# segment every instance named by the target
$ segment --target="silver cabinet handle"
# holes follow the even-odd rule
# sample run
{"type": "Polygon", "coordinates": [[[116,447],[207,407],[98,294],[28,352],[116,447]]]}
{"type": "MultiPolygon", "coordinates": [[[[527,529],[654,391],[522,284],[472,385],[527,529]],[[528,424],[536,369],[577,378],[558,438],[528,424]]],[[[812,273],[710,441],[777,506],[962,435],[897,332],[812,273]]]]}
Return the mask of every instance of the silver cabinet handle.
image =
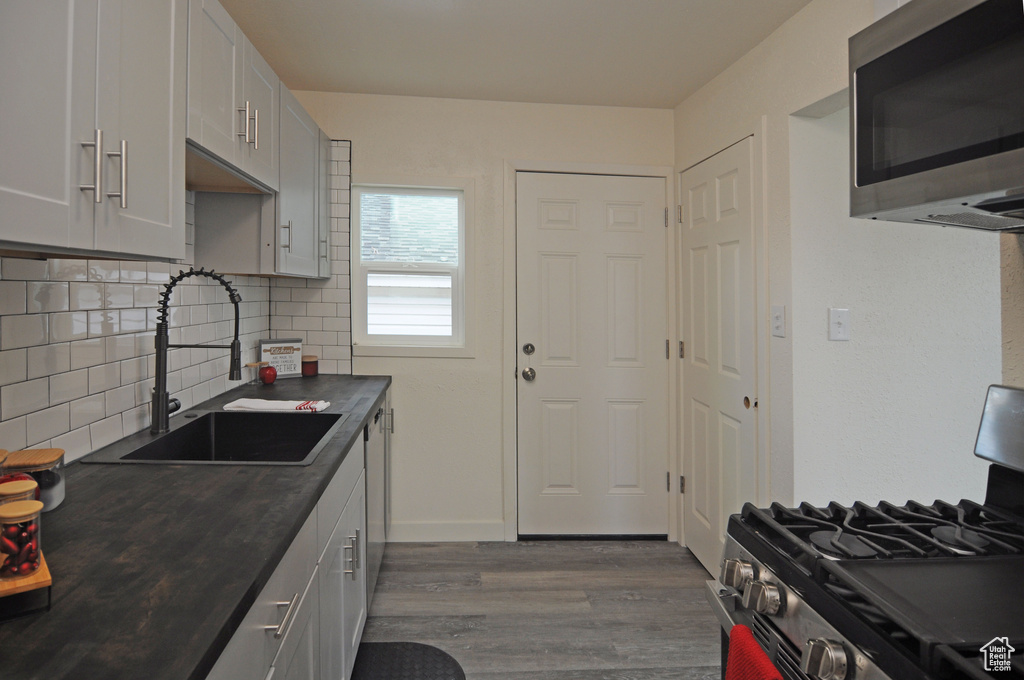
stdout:
{"type": "Polygon", "coordinates": [[[360,529],[355,529],[355,536],[349,536],[348,538],[353,541],[354,566],[358,569],[360,566],[360,529]]]}
{"type": "Polygon", "coordinates": [[[288,250],[289,254],[291,251],[291,233],[293,222],[291,219],[286,225],[281,225],[280,228],[282,231],[280,247],[288,250]],[[288,237],[284,237],[286,233],[288,237]],[[283,231],[287,229],[287,232],[283,231]]]}
{"type": "Polygon", "coordinates": [[[254,150],[259,150],[259,114],[258,116],[259,110],[255,109],[253,114],[254,128],[253,146],[254,150]]]}
{"type": "MultiPolygon", "coordinates": [[[[355,549],[355,543],[343,546],[345,551],[352,551],[352,557],[346,557],[345,560],[352,568],[343,570],[343,574],[352,575],[352,579],[355,580],[356,568],[355,549]]],[[[350,535],[349,540],[357,538],[350,535]]]]}
{"type": "Polygon", "coordinates": [[[102,202],[102,176],[103,160],[102,147],[103,131],[100,129],[94,129],[94,140],[91,142],[80,142],[83,148],[93,147],[95,151],[94,155],[93,172],[93,184],[89,185],[80,185],[80,190],[85,191],[93,191],[94,195],[94,202],[98,204],[102,202]]]}
{"type": "Polygon", "coordinates": [[[121,139],[119,151],[115,152],[105,152],[108,158],[120,158],[119,188],[119,192],[106,192],[107,198],[120,198],[120,208],[124,209],[128,208],[127,201],[127,140],[121,139]]]}
{"type": "Polygon", "coordinates": [[[387,418],[388,424],[388,428],[391,434],[394,434],[394,410],[392,407],[389,411],[387,418]]]}
{"type": "Polygon", "coordinates": [[[328,258],[328,251],[329,249],[328,244],[328,240],[325,236],[325,238],[320,239],[320,249],[321,253],[320,256],[323,260],[328,258]]]}
{"type": "Polygon", "coordinates": [[[273,630],[275,639],[279,639],[283,636],[288,624],[293,616],[295,607],[298,602],[299,594],[295,593],[289,602],[278,602],[275,604],[279,607],[287,606],[284,616],[279,625],[275,626],[271,625],[262,627],[266,630],[273,630]]]}
{"type": "Polygon", "coordinates": [[[244,107],[237,108],[237,111],[244,114],[243,123],[243,131],[238,133],[237,136],[242,137],[247,145],[251,143],[249,123],[251,118],[250,110],[251,112],[250,101],[247,100],[244,107]]]}

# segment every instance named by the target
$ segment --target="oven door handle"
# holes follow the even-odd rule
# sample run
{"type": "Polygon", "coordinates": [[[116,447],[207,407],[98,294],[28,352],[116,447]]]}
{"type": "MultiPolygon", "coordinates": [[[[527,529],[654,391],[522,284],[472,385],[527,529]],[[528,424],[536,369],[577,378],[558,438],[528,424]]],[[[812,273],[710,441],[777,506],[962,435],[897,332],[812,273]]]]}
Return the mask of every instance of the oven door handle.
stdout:
{"type": "Polygon", "coordinates": [[[715,580],[707,580],[705,584],[705,595],[711,607],[713,613],[720,623],[725,633],[729,634],[731,628],[739,622],[732,615],[736,608],[736,602],[739,598],[738,594],[722,585],[715,580]]]}

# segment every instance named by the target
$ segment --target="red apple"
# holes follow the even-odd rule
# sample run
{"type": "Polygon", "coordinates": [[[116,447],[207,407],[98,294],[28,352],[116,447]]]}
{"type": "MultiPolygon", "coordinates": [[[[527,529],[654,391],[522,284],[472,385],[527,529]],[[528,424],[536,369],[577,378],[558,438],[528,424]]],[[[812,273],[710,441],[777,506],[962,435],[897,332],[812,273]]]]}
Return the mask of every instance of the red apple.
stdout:
{"type": "Polygon", "coordinates": [[[264,384],[271,384],[276,380],[277,372],[273,366],[265,366],[260,369],[258,374],[260,381],[264,384]]]}

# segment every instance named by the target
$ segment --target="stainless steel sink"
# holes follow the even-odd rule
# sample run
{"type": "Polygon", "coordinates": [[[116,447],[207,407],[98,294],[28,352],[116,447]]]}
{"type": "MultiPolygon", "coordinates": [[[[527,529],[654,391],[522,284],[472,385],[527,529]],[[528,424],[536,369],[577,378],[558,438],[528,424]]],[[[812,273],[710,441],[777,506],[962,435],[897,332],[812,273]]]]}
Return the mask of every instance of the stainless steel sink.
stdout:
{"type": "Polygon", "coordinates": [[[215,411],[202,414],[185,413],[182,418],[188,422],[126,453],[120,451],[101,451],[83,462],[174,464],[235,465],[309,465],[346,420],[348,414],[215,411]]]}

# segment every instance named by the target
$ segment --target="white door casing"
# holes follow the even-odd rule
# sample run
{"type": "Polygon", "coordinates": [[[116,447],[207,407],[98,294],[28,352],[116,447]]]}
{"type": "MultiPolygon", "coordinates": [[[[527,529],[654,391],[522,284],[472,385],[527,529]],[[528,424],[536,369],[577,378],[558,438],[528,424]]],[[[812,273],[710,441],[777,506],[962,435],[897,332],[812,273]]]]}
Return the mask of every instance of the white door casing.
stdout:
{"type": "Polygon", "coordinates": [[[668,492],[666,487],[668,424],[666,271],[665,180],[661,178],[519,172],[516,179],[517,277],[518,534],[578,535],[668,534],[668,492]],[[528,382],[520,373],[530,368],[536,378],[528,382]],[[522,349],[528,342],[536,348],[531,355],[522,349]]]}
{"type": "Polygon", "coordinates": [[[679,194],[681,207],[678,263],[680,292],[680,336],[685,343],[685,357],[681,363],[680,423],[684,474],[688,484],[683,499],[683,518],[686,545],[711,573],[718,573],[728,516],[739,511],[744,502],[758,500],[756,319],[755,314],[754,209],[752,197],[753,139],[748,137],[680,174],[679,194]]]}

